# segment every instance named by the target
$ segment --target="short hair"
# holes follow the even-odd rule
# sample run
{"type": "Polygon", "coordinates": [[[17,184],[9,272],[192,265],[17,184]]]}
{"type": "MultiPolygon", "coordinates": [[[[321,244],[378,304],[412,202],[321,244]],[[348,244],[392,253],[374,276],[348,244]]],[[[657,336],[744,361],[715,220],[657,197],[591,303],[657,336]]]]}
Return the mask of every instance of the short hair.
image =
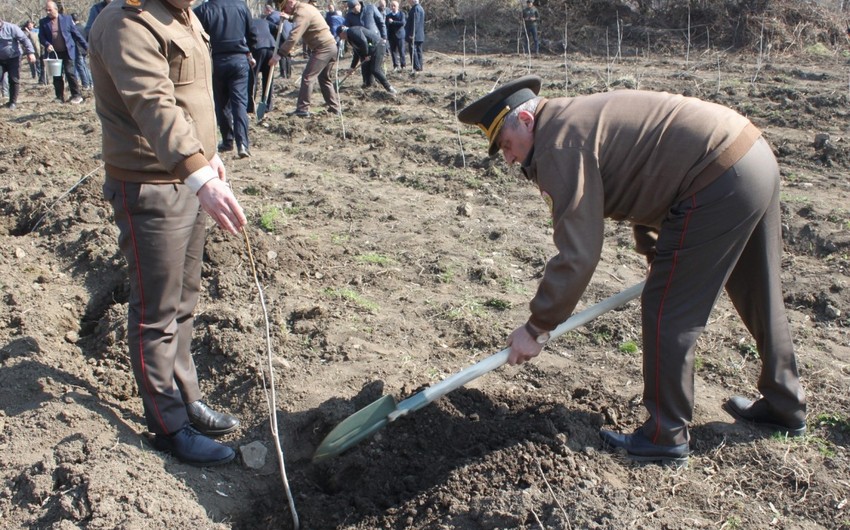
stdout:
{"type": "Polygon", "coordinates": [[[538,96],[524,102],[513,109],[505,116],[502,130],[509,128],[513,129],[517,127],[519,123],[519,119],[518,116],[521,111],[527,111],[533,114],[536,110],[542,98],[538,96]]]}

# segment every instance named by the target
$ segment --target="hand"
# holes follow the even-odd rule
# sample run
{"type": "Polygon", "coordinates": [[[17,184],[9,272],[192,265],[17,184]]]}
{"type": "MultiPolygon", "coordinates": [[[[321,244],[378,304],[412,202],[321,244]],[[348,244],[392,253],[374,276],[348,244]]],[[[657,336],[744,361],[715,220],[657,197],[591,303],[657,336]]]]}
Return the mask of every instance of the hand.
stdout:
{"type": "Polygon", "coordinates": [[[251,67],[252,68],[256,66],[257,62],[253,56],[249,54],[247,56],[250,68],[251,67]]]}
{"type": "Polygon", "coordinates": [[[241,207],[233,194],[231,189],[222,178],[209,180],[197,193],[202,208],[211,216],[218,226],[236,236],[242,228],[247,224],[247,220],[241,207]]]}
{"type": "Polygon", "coordinates": [[[272,56],[272,58],[268,61],[269,66],[273,66],[277,65],[280,60],[280,56],[276,54],[272,56]]]}
{"type": "Polygon", "coordinates": [[[523,325],[512,332],[508,338],[507,342],[511,349],[508,360],[509,365],[519,365],[539,355],[543,347],[543,345],[537,343],[523,325]]]}
{"type": "Polygon", "coordinates": [[[52,44],[48,44],[47,46],[47,50],[50,52],[53,52],[54,50],[52,44]]]}
{"type": "Polygon", "coordinates": [[[31,64],[35,63],[36,59],[35,55],[33,54],[27,54],[27,59],[30,64],[31,64]]]}

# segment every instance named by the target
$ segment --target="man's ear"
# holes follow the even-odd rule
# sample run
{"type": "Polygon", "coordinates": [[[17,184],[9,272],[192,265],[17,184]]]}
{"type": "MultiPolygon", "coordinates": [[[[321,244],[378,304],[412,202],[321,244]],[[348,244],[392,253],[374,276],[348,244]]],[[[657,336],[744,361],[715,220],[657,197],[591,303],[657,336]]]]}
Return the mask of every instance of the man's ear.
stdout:
{"type": "Polygon", "coordinates": [[[532,130],[534,126],[535,118],[534,114],[526,110],[521,110],[517,116],[518,119],[527,129],[532,130]]]}

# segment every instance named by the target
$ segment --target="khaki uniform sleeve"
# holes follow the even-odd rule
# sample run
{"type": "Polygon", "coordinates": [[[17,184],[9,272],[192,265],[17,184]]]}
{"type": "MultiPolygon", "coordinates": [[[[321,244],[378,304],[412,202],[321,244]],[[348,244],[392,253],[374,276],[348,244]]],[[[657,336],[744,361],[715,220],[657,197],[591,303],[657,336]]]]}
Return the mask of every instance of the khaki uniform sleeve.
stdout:
{"type": "Polygon", "coordinates": [[[544,200],[550,205],[554,230],[553,239],[558,253],[547,262],[543,276],[536,293],[530,304],[531,315],[529,322],[540,329],[552,330],[571,315],[592,277],[601,255],[604,232],[603,184],[595,157],[591,152],[568,148],[550,152],[534,162],[537,167],[537,182],[544,200]]]}

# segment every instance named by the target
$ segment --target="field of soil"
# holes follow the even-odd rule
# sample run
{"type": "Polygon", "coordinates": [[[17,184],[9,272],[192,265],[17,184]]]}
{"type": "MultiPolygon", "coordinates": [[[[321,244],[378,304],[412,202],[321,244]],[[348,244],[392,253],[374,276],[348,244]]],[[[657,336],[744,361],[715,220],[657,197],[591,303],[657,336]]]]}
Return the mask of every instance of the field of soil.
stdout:
{"type": "MultiPolygon", "coordinates": [[[[361,87],[354,75],[342,86],[343,117],[321,114],[305,119],[285,115],[294,108],[298,79],[277,79],[275,108],[261,124],[251,117],[252,159],[225,155],[233,188],[249,216],[248,237],[269,316],[270,355],[263,312],[244,241],[210,226],[193,351],[209,403],[240,416],[243,428],[223,440],[237,449],[259,443],[269,452],[251,468],[242,457],[222,468],[194,468],[153,450],[144,442],[145,423],[126,353],[127,276],[109,206],[101,196],[100,125],[90,98],[81,106],[54,104],[52,90],[25,78],[17,111],[0,111],[0,292],[0,527],[39,529],[254,529],[294,527],[269,424],[266,364],[273,366],[276,413],[287,478],[303,529],[464,529],[664,528],[779,529],[850,528],[850,223],[849,62],[841,51],[762,57],[711,52],[671,55],[640,54],[615,60],[584,56],[463,55],[430,51],[422,75],[389,74],[399,96],[361,87]],[[547,98],[635,88],[685,93],[730,106],[750,117],[765,133],[782,166],[785,297],[809,401],[808,436],[790,441],[733,421],[720,406],[735,393],[754,397],[759,363],[752,341],[726,297],[720,299],[697,351],[697,399],[688,469],[640,466],[601,448],[599,427],[629,431],[644,421],[638,307],[635,301],[559,338],[534,363],[499,369],[397,421],[336,458],[311,463],[316,444],[339,422],[384,394],[402,399],[502,349],[508,333],[523,322],[546,260],[554,253],[547,208],[534,187],[500,159],[488,159],[481,131],[457,123],[454,112],[500,83],[527,73],[542,75],[547,98]]],[[[634,252],[628,225],[609,222],[603,259],[579,307],[586,307],[643,279],[644,260],[634,252]]]]}

